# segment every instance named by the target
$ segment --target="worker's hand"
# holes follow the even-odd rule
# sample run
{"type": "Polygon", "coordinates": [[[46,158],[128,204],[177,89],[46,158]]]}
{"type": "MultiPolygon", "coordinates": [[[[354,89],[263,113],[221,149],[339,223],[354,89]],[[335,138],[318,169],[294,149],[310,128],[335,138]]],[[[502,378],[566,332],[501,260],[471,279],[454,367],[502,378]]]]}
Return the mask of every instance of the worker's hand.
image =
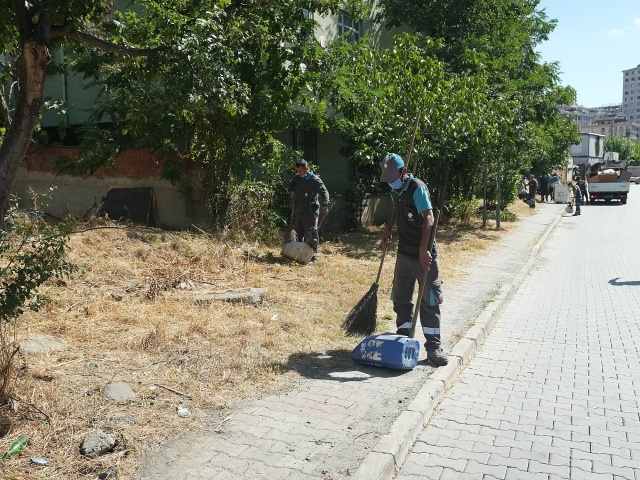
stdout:
{"type": "Polygon", "coordinates": [[[432,263],[432,256],[430,251],[425,251],[427,252],[421,252],[420,255],[420,262],[422,265],[425,271],[429,271],[431,263],[432,263]]]}
{"type": "Polygon", "coordinates": [[[381,238],[381,243],[384,245],[388,245],[391,241],[392,237],[392,233],[391,232],[385,224],[385,226],[381,233],[380,240],[381,238]]]}

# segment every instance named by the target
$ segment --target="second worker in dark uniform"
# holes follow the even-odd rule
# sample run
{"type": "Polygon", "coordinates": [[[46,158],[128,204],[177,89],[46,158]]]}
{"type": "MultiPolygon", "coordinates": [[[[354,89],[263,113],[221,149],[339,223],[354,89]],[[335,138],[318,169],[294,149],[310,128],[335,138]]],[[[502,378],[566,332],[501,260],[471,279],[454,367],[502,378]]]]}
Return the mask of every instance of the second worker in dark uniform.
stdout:
{"type": "Polygon", "coordinates": [[[320,177],[316,175],[309,169],[308,164],[305,160],[300,160],[296,162],[296,175],[292,178],[289,189],[291,198],[295,203],[295,221],[294,228],[297,236],[297,240],[305,242],[313,247],[313,253],[312,262],[317,261],[319,240],[318,229],[318,220],[320,215],[325,216],[329,214],[329,206],[330,200],[328,191],[320,177]]]}

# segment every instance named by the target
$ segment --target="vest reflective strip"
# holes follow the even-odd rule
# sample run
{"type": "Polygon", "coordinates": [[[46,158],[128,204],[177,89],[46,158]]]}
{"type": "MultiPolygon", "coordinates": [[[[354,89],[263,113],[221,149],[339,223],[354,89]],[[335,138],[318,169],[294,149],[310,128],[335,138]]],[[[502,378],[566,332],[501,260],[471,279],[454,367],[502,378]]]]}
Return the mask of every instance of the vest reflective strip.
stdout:
{"type": "Polygon", "coordinates": [[[440,329],[438,328],[429,328],[423,327],[423,334],[428,335],[440,335],[440,329]]]}
{"type": "Polygon", "coordinates": [[[396,328],[401,329],[410,329],[412,325],[412,322],[405,322],[405,323],[398,327],[396,328]]]}

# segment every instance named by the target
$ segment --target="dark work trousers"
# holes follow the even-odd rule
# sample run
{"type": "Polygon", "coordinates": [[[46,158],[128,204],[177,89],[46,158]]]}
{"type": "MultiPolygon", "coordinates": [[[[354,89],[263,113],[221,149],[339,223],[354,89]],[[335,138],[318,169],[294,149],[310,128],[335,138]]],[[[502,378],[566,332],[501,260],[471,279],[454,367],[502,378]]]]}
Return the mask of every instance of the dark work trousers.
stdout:
{"type": "MultiPolygon", "coordinates": [[[[408,335],[412,324],[414,308],[413,296],[416,284],[422,282],[424,275],[424,269],[418,258],[409,257],[398,252],[395,268],[391,297],[397,317],[396,316],[397,334],[408,335]]],[[[440,321],[441,317],[439,305],[443,299],[441,282],[438,276],[439,272],[437,259],[433,259],[427,278],[427,283],[425,287],[420,307],[419,316],[426,342],[425,347],[427,351],[434,350],[440,347],[441,343],[440,328],[440,321]]]]}
{"type": "Polygon", "coordinates": [[[580,215],[581,213],[581,208],[582,200],[580,195],[575,197],[575,215],[580,215]]]}
{"type": "Polygon", "coordinates": [[[318,216],[310,213],[300,213],[298,212],[296,216],[295,229],[298,241],[305,242],[313,247],[314,256],[317,256],[319,240],[318,229],[318,216]]]}
{"type": "Polygon", "coordinates": [[[585,190],[581,190],[581,194],[582,202],[583,204],[588,205],[589,203],[589,196],[587,191],[585,190]]]}

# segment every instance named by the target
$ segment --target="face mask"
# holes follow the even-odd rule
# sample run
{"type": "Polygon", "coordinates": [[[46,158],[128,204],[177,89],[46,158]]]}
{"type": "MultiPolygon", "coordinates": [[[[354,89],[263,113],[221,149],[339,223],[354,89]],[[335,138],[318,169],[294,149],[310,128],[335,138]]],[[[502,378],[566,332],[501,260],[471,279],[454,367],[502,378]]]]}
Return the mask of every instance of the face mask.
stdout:
{"type": "Polygon", "coordinates": [[[299,177],[303,178],[307,176],[307,174],[305,173],[303,174],[298,174],[299,177]]]}
{"type": "Polygon", "coordinates": [[[391,188],[395,189],[399,189],[403,184],[404,183],[401,176],[401,178],[399,178],[393,182],[388,182],[388,184],[391,188]]]}

